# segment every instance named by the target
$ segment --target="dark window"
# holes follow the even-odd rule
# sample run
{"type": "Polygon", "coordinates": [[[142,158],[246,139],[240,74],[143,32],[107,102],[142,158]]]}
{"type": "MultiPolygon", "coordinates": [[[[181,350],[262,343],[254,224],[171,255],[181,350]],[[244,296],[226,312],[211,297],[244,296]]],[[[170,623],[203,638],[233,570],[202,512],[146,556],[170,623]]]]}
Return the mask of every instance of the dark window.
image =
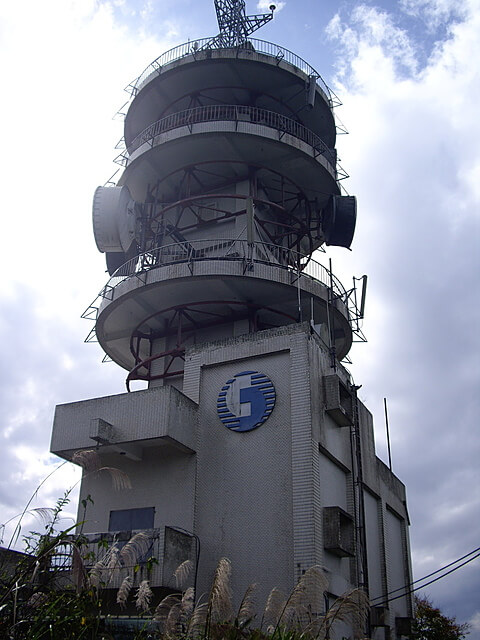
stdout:
{"type": "Polygon", "coordinates": [[[149,507],[145,508],[140,508],[120,510],[110,511],[109,527],[109,531],[127,531],[147,529],[152,529],[154,526],[154,507],[149,507]]]}

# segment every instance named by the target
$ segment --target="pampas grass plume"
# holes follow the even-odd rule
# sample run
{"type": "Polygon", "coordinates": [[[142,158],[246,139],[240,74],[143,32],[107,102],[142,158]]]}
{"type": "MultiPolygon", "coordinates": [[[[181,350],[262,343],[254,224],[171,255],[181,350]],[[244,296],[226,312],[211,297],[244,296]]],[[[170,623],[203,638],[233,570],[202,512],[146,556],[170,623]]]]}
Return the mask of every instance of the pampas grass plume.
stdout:
{"type": "Polygon", "coordinates": [[[127,575],[124,579],[117,593],[117,597],[116,601],[121,607],[125,607],[132,585],[132,579],[130,575],[127,575]]]}
{"type": "Polygon", "coordinates": [[[136,606],[138,610],[148,611],[150,606],[150,601],[153,595],[152,591],[149,584],[148,580],[141,581],[136,594],[136,606]]]}

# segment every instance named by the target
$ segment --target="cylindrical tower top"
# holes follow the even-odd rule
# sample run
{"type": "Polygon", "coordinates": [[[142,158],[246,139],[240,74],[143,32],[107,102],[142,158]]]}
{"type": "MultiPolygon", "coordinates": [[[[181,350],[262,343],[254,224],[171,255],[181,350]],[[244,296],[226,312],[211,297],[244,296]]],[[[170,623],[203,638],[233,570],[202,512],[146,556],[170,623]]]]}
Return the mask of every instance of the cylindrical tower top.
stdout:
{"type": "Polygon", "coordinates": [[[107,254],[107,264],[112,277],[105,290],[96,319],[96,334],[108,356],[130,371],[128,379],[181,380],[183,352],[191,344],[309,319],[315,324],[325,324],[331,348],[340,359],[348,353],[352,340],[350,297],[330,272],[312,260],[312,253],[324,243],[350,247],[355,226],[356,210],[355,198],[341,195],[339,181],[342,176],[337,164],[332,96],[316,71],[302,60],[282,47],[247,37],[273,15],[245,16],[245,2],[215,1],[221,34],[179,46],[156,59],[131,85],[132,99],[125,118],[125,150],[117,160],[125,168],[116,186],[97,189],[94,204],[94,228],[98,248],[107,254]]]}

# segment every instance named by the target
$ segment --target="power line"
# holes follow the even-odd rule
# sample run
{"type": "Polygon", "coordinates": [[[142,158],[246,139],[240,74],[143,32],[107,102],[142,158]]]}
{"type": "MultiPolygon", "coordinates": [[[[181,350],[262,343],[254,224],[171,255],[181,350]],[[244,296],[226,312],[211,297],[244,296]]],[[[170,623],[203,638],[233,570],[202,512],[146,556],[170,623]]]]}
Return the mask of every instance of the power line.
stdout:
{"type": "MultiPolygon", "coordinates": [[[[479,557],[480,557],[480,553],[476,553],[478,554],[470,558],[461,564],[457,566],[443,574],[426,583],[411,589],[408,589],[403,593],[394,597],[386,599],[379,603],[377,603],[373,606],[381,606],[395,600],[410,594],[431,584],[441,579],[454,572],[458,569],[464,566],[479,557]]],[[[449,566],[456,563],[452,563],[445,566],[449,566]]],[[[419,579],[424,580],[425,578],[419,579]]],[[[458,562],[459,560],[455,561],[458,562]]],[[[438,570],[441,571],[442,569],[438,570]]],[[[395,590],[398,591],[399,589],[395,590]]]]}
{"type": "MultiPolygon", "coordinates": [[[[426,575],[414,581],[403,586],[388,592],[384,595],[388,596],[397,592],[408,588],[419,582],[423,582],[423,581],[440,572],[460,562],[469,556],[480,551],[480,547],[479,547],[461,557],[426,575]]],[[[381,599],[386,597],[382,595],[377,597],[373,599],[373,601],[381,599]]]]}

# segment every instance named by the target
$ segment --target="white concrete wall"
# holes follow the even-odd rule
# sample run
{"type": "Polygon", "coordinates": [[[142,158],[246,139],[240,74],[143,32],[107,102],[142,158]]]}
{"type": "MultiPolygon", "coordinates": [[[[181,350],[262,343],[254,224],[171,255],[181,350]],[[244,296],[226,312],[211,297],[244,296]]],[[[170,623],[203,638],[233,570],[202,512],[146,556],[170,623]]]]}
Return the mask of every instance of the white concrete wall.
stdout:
{"type": "MultiPolygon", "coordinates": [[[[354,499],[356,465],[352,461],[351,426],[340,426],[325,410],[325,377],[336,373],[345,386],[349,385],[348,374],[339,365],[334,373],[327,349],[306,323],[201,344],[187,348],[183,394],[166,387],[147,392],[145,400],[171,392],[180,403],[194,409],[194,439],[191,454],[150,442],[140,461],[127,460],[125,456],[104,455],[105,464],[122,468],[132,479],[133,489],[115,493],[106,474],[86,478],[82,484],[81,497],[91,494],[95,502],[87,511],[86,531],[107,530],[110,510],[155,506],[155,527],[174,526],[194,531],[201,539],[199,593],[208,589],[219,557],[226,556],[233,562],[233,593],[238,603],[249,583],[259,582],[259,602],[262,606],[272,586],[289,592],[303,571],[315,563],[324,567],[330,580],[329,593],[338,596],[356,584],[360,569],[357,558],[341,557],[324,549],[323,516],[325,507],[338,507],[358,521],[360,503],[354,499]],[[225,427],[217,413],[217,400],[220,390],[232,376],[243,371],[258,371],[269,377],[276,389],[275,410],[261,426],[249,432],[235,432],[225,427]]],[[[371,597],[376,597],[411,581],[404,485],[375,457],[372,416],[360,402],[358,406],[359,430],[363,469],[366,549],[371,597]]],[[[107,405],[118,406],[116,417],[136,410],[141,417],[138,392],[108,399],[107,405]]],[[[394,626],[395,616],[410,616],[411,604],[409,597],[391,602],[389,623],[394,626]]],[[[375,630],[375,638],[382,639],[383,629],[375,630]]],[[[149,407],[153,415],[162,408],[149,407]]]]}
{"type": "Polygon", "coordinates": [[[261,584],[263,595],[274,586],[288,590],[292,580],[292,552],[293,524],[292,519],[291,416],[289,402],[289,354],[274,354],[250,358],[247,362],[241,361],[204,367],[201,372],[197,464],[197,492],[195,504],[195,529],[202,541],[201,570],[206,570],[205,580],[200,581],[200,590],[206,589],[214,567],[221,556],[229,557],[233,566],[233,587],[236,598],[252,581],[261,584]],[[273,413],[263,425],[249,432],[238,433],[226,428],[218,418],[216,404],[219,391],[232,376],[246,369],[258,371],[268,376],[276,387],[277,399],[273,413]]]}

